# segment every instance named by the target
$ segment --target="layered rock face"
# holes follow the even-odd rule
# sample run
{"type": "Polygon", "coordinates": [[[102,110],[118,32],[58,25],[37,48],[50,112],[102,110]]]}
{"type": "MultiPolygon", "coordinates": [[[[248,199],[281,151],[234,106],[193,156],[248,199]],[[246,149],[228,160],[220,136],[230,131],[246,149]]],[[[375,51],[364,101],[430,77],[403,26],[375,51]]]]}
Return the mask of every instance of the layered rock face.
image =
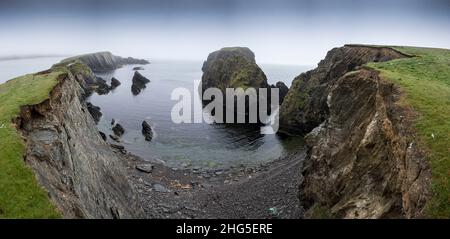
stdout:
{"type": "Polygon", "coordinates": [[[303,177],[299,193],[302,204],[306,211],[305,217],[317,217],[320,211],[327,211],[327,216],[342,218],[411,218],[420,217],[430,193],[430,171],[412,126],[415,115],[411,109],[400,103],[401,91],[392,84],[381,79],[378,72],[366,67],[357,67],[369,61],[383,61],[407,56],[389,48],[381,47],[346,46],[331,50],[317,68],[297,77],[282,105],[281,118],[285,128],[298,133],[308,133],[305,138],[308,150],[302,171],[303,177]]]}
{"type": "Polygon", "coordinates": [[[60,82],[51,92],[50,99],[38,105],[24,106],[21,110],[20,116],[17,120],[17,126],[22,133],[26,142],[27,150],[25,160],[34,170],[40,183],[48,190],[50,196],[65,218],[127,218],[144,217],[143,211],[139,205],[133,189],[126,176],[123,155],[114,152],[98,132],[94,121],[81,97],[82,89],[78,83],[82,74],[75,72],[69,72],[60,76],[60,82]]]}
{"type": "Polygon", "coordinates": [[[321,61],[316,69],[301,74],[293,80],[292,85],[282,104],[280,111],[280,132],[288,134],[304,134],[309,132],[323,122],[329,115],[329,110],[327,104],[327,97],[332,85],[342,76],[346,73],[354,70],[365,63],[372,62],[378,62],[405,57],[407,56],[390,48],[384,47],[372,47],[352,45],[347,45],[343,47],[335,48],[328,52],[324,60],[321,61]]]}
{"type": "Polygon", "coordinates": [[[118,56],[113,55],[111,52],[99,52],[95,53],[87,54],[68,58],[62,61],[64,63],[68,63],[75,60],[79,60],[87,65],[95,72],[107,71],[116,69],[128,64],[149,64],[148,60],[141,59],[137,59],[130,57],[125,58],[118,56]]]}

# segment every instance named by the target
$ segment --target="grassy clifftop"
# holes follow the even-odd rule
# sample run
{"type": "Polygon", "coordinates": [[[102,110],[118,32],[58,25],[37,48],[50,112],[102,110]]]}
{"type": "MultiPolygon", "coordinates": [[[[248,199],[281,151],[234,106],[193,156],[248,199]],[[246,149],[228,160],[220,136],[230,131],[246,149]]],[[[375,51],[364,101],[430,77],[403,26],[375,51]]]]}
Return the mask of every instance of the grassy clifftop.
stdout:
{"type": "Polygon", "coordinates": [[[20,110],[20,106],[36,104],[40,103],[48,99],[50,91],[55,87],[58,82],[58,77],[68,73],[61,71],[53,71],[49,73],[39,74],[31,74],[16,78],[0,85],[0,182],[0,218],[58,218],[60,216],[55,207],[50,201],[45,191],[38,183],[33,172],[24,162],[23,157],[26,149],[23,141],[11,120],[18,116],[20,110]]]}
{"type": "Polygon", "coordinates": [[[395,49],[407,54],[413,55],[416,57],[395,60],[379,63],[370,63],[367,65],[380,71],[382,77],[395,83],[401,87],[406,94],[406,104],[410,105],[419,113],[419,117],[415,123],[415,127],[421,139],[427,146],[429,150],[429,159],[432,170],[432,186],[433,196],[427,205],[427,212],[429,217],[446,218],[450,218],[450,50],[444,49],[421,48],[413,47],[392,47],[395,49]]]}

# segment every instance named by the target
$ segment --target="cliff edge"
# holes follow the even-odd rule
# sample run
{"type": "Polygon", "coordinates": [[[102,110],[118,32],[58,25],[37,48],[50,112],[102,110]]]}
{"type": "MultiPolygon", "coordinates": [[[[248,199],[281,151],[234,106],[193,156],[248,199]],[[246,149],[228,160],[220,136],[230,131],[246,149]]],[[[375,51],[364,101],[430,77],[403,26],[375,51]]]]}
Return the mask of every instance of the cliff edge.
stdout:
{"type": "Polygon", "coordinates": [[[16,78],[0,86],[0,98],[5,100],[9,107],[0,107],[2,114],[0,121],[12,123],[1,129],[0,152],[2,165],[12,174],[0,175],[0,186],[4,195],[15,195],[8,198],[0,197],[0,217],[46,218],[50,217],[79,218],[144,218],[145,214],[139,203],[135,192],[127,177],[126,170],[126,156],[116,151],[103,140],[87,107],[84,93],[94,82],[95,77],[89,67],[80,61],[57,64],[49,70],[16,78]],[[28,166],[32,169],[34,175],[28,173],[28,166]],[[12,170],[8,169],[11,164],[12,170]]]}
{"type": "Polygon", "coordinates": [[[354,45],[346,45],[331,50],[315,69],[302,74],[295,79],[281,107],[280,114],[280,127],[283,133],[305,135],[308,150],[302,171],[303,178],[299,191],[300,200],[306,211],[305,217],[370,218],[393,218],[448,217],[448,176],[444,173],[449,167],[447,126],[437,125],[432,122],[448,122],[448,105],[444,97],[436,97],[449,94],[448,80],[445,76],[448,72],[449,50],[439,49],[412,48],[354,45]],[[433,94],[427,93],[429,86],[433,88],[433,94]],[[436,140],[438,133],[440,138],[436,140]]]}
{"type": "Polygon", "coordinates": [[[88,66],[92,71],[97,72],[107,71],[114,70],[128,64],[139,64],[144,65],[150,63],[146,60],[142,59],[138,59],[130,57],[125,58],[123,57],[113,55],[111,52],[96,52],[98,53],[93,53],[76,56],[68,58],[63,60],[62,63],[66,64],[78,60],[82,62],[88,66]]]}

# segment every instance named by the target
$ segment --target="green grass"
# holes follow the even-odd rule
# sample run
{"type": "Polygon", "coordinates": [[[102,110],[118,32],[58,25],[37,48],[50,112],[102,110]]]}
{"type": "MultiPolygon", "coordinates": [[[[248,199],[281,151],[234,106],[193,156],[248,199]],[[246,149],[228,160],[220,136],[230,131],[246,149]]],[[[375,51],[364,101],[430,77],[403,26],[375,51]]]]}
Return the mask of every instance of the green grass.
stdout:
{"type": "Polygon", "coordinates": [[[50,201],[45,190],[39,185],[32,170],[24,163],[23,156],[26,150],[25,145],[21,137],[12,123],[12,119],[18,116],[21,107],[19,106],[37,104],[49,98],[49,93],[58,82],[57,78],[65,72],[58,71],[47,74],[31,74],[16,78],[0,85],[0,189],[0,218],[59,218],[60,215],[56,208],[50,201]]]}
{"type": "Polygon", "coordinates": [[[411,105],[420,115],[415,124],[415,128],[421,140],[425,143],[428,148],[428,156],[432,171],[432,187],[433,197],[427,202],[426,211],[429,217],[440,218],[450,218],[450,108],[450,50],[441,49],[406,47],[392,47],[395,49],[405,53],[414,55],[417,57],[401,59],[380,63],[371,63],[367,65],[380,71],[382,77],[395,83],[401,87],[406,94],[405,100],[407,104],[411,105]]]}

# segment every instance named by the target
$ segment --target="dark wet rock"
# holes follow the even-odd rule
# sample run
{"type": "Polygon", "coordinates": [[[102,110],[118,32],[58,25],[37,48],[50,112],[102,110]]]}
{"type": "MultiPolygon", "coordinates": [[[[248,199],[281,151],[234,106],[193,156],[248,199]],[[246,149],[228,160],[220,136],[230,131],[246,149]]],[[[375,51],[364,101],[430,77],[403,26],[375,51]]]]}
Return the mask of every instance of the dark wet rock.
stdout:
{"type": "Polygon", "coordinates": [[[118,136],[114,135],[109,134],[111,135],[108,136],[113,140],[117,142],[120,142],[120,138],[118,136]]]}
{"type": "Polygon", "coordinates": [[[279,80],[276,84],[271,86],[273,88],[278,88],[279,90],[279,103],[281,104],[284,100],[285,97],[288,93],[289,89],[284,82],[280,81],[279,80]]]}
{"type": "Polygon", "coordinates": [[[126,154],[127,152],[124,146],[116,144],[110,144],[111,147],[120,151],[121,153],[126,154]]]}
{"type": "Polygon", "coordinates": [[[98,123],[102,115],[100,107],[96,106],[89,102],[87,102],[86,105],[89,112],[93,118],[96,124],[97,123],[98,123]]]}
{"type": "Polygon", "coordinates": [[[154,184],[153,187],[153,189],[157,192],[167,193],[171,191],[170,190],[164,186],[160,184],[154,184]]]}
{"type": "Polygon", "coordinates": [[[113,120],[112,118],[111,123],[112,126],[115,125],[116,122],[114,118],[113,120]]]}
{"type": "Polygon", "coordinates": [[[115,135],[121,137],[125,132],[125,128],[124,130],[123,126],[118,123],[112,128],[112,129],[115,135]]]}
{"type": "Polygon", "coordinates": [[[150,125],[151,124],[149,124],[145,121],[143,121],[142,126],[142,133],[144,136],[146,141],[151,141],[153,137],[153,131],[150,125]]]}
{"type": "Polygon", "coordinates": [[[112,77],[111,80],[111,89],[115,89],[116,88],[120,85],[121,85],[121,82],[114,77],[112,77]]]}
{"type": "Polygon", "coordinates": [[[100,131],[99,132],[99,133],[103,140],[106,141],[107,139],[106,134],[100,131]]]}
{"type": "Polygon", "coordinates": [[[125,147],[121,145],[115,144],[110,144],[110,146],[116,149],[121,150],[125,150],[125,147]]]}
{"type": "Polygon", "coordinates": [[[151,173],[153,171],[154,167],[152,164],[138,164],[140,165],[136,165],[136,169],[142,172],[149,173],[151,173]]]}
{"type": "Polygon", "coordinates": [[[135,67],[131,70],[136,70],[134,71],[140,70],[144,70],[144,68],[139,66],[137,67],[135,67]]]}
{"type": "Polygon", "coordinates": [[[97,81],[96,81],[97,86],[95,90],[99,95],[104,95],[109,93],[111,88],[107,83],[105,80],[100,77],[97,77],[97,81]]]}
{"type": "Polygon", "coordinates": [[[142,90],[142,89],[146,88],[146,84],[150,82],[150,80],[145,77],[137,71],[136,71],[132,79],[132,85],[131,89],[133,94],[136,95],[138,95],[142,90]]]}

